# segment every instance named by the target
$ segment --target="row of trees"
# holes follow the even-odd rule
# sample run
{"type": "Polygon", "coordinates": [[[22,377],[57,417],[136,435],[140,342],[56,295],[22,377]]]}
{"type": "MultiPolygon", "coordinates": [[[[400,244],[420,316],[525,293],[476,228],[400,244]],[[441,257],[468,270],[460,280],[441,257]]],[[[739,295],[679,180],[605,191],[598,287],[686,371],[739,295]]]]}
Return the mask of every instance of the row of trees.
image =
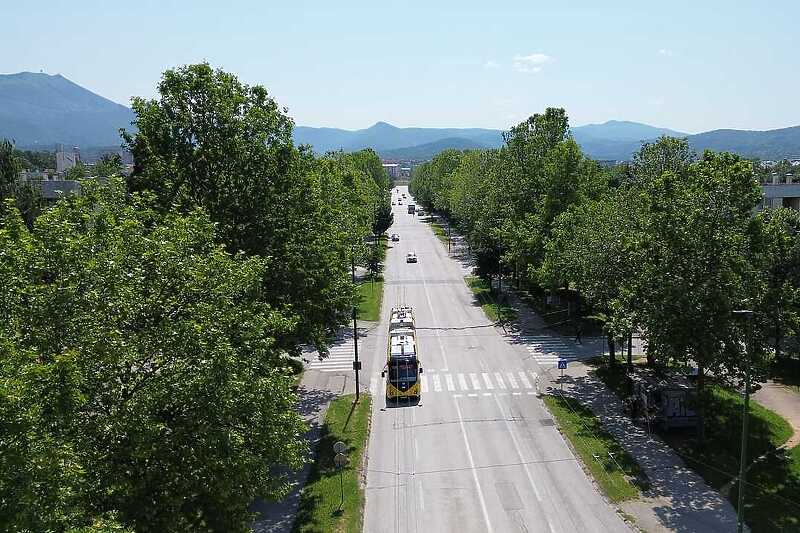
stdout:
{"type": "Polygon", "coordinates": [[[509,270],[535,290],[575,290],[602,322],[609,340],[610,364],[614,364],[614,338],[641,331],[648,341],[650,364],[691,363],[698,365],[700,395],[708,372],[739,383],[747,366],[756,380],[765,376],[769,359],[780,347],[780,339],[798,330],[800,275],[800,214],[785,208],[754,213],[762,194],[751,163],[733,154],[707,152],[697,159],[684,139],[665,138],[643,146],[630,163],[603,170],[584,156],[569,134],[567,118],[562,109],[550,109],[510,129],[500,150],[444,152],[415,171],[410,188],[419,202],[447,214],[459,225],[476,256],[482,275],[509,270]],[[755,311],[749,327],[737,319],[734,311],[745,308],[755,311]],[[752,357],[743,357],[742,345],[747,339],[752,357]]]}
{"type": "MultiPolygon", "coordinates": [[[[349,272],[351,260],[366,262],[365,235],[383,232],[391,224],[390,183],[374,151],[319,156],[292,143],[292,121],[261,86],[248,87],[230,74],[201,63],[165,72],[155,100],[134,99],[136,132],[122,134],[136,161],[130,178],[113,177],[103,182],[83,181],[81,195],[62,198],[26,226],[9,188],[0,216],[0,372],[0,529],[22,531],[248,531],[252,520],[248,508],[255,498],[279,499],[287,492],[286,471],[299,468],[307,456],[303,424],[296,411],[288,360],[305,342],[324,346],[352,307],[355,295],[349,272]]],[[[1,153],[0,168],[20,167],[11,149],[1,153]]]]}

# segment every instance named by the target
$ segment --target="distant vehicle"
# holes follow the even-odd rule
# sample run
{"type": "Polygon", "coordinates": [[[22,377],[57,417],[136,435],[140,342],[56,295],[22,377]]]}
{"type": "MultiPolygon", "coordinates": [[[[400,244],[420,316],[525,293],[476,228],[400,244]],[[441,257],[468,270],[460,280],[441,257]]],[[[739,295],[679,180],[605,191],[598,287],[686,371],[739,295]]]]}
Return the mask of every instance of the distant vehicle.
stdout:
{"type": "Polygon", "coordinates": [[[391,203],[392,206],[396,205],[396,203],[397,202],[393,201],[391,203]]]}
{"type": "Polygon", "coordinates": [[[404,193],[402,193],[402,198],[406,198],[406,194],[404,193]]]}
{"type": "Polygon", "coordinates": [[[417,263],[417,257],[415,253],[416,252],[408,252],[406,256],[406,262],[409,263],[417,263]]]}
{"type": "Polygon", "coordinates": [[[399,242],[400,239],[398,234],[392,234],[391,237],[391,241],[394,242],[399,242]]]}
{"type": "Polygon", "coordinates": [[[410,214],[414,214],[416,210],[416,208],[415,204],[410,204],[412,203],[408,204],[407,211],[410,214]]]}
{"type": "Polygon", "coordinates": [[[416,213],[420,216],[424,216],[425,214],[425,213],[424,209],[420,208],[417,208],[416,213]]]}

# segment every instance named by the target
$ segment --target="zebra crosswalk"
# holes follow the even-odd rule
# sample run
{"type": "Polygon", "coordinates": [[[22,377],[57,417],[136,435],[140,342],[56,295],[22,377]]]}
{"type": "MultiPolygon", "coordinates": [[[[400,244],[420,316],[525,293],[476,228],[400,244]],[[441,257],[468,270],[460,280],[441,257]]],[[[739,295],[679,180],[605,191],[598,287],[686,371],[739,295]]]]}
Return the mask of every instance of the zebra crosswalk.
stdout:
{"type": "Polygon", "coordinates": [[[548,366],[556,366],[559,359],[564,359],[568,361],[573,361],[589,359],[597,355],[591,350],[582,347],[579,348],[569,341],[565,341],[561,337],[544,335],[522,335],[517,338],[519,343],[525,346],[526,349],[533,359],[541,365],[548,366]]]}
{"type": "Polygon", "coordinates": [[[333,372],[352,371],[354,358],[354,342],[352,337],[337,339],[329,349],[329,353],[327,357],[319,359],[318,352],[314,351],[309,354],[312,358],[308,364],[308,368],[325,372],[333,372]]]}
{"type": "MultiPolygon", "coordinates": [[[[462,373],[427,371],[420,376],[421,393],[451,393],[455,396],[468,395],[479,392],[484,395],[501,394],[506,391],[510,394],[535,394],[539,386],[538,382],[539,378],[537,372],[520,370],[499,372],[466,372],[462,373]]],[[[384,384],[382,379],[375,377],[371,377],[370,390],[373,395],[380,394],[380,390],[384,384]]]]}

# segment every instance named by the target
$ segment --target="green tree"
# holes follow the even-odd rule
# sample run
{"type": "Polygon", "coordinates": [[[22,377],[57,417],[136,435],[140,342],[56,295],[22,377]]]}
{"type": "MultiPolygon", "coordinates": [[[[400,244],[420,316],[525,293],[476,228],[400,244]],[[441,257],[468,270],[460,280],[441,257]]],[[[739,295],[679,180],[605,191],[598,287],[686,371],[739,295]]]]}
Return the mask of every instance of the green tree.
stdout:
{"type": "Polygon", "coordinates": [[[2,212],[6,199],[14,197],[16,206],[21,212],[26,225],[31,228],[35,219],[44,207],[40,186],[36,183],[19,179],[23,168],[23,164],[19,156],[19,152],[14,149],[12,143],[3,139],[0,143],[0,212],[2,212]]]}
{"type": "Polygon", "coordinates": [[[762,299],[757,304],[765,321],[763,332],[771,337],[775,356],[780,357],[782,350],[782,342],[786,337],[796,335],[800,330],[800,214],[795,210],[784,208],[763,210],[758,217],[760,231],[756,246],[758,257],[755,266],[758,272],[763,274],[765,288],[762,299]]]}
{"type": "Polygon", "coordinates": [[[0,142],[0,203],[7,198],[14,196],[20,172],[23,170],[22,165],[10,141],[3,139],[0,142]]]}
{"type": "Polygon", "coordinates": [[[290,379],[281,368],[281,353],[274,339],[293,327],[292,319],[263,303],[261,293],[268,260],[231,255],[215,242],[215,226],[201,210],[163,215],[155,211],[151,196],[126,195],[123,182],[114,179],[106,186],[87,181],[80,195],[62,199],[37,220],[33,232],[27,230],[11,205],[0,218],[0,363],[0,529],[39,531],[112,531],[117,523],[136,531],[250,531],[251,515],[247,509],[256,497],[278,498],[288,489],[281,471],[299,466],[306,451],[290,379]]]}
{"type": "Polygon", "coordinates": [[[92,173],[96,176],[102,177],[121,176],[124,167],[121,156],[118,154],[104,154],[100,160],[93,165],[92,173]]]}
{"type": "Polygon", "coordinates": [[[134,99],[136,134],[123,133],[136,163],[128,182],[129,191],[152,191],[161,210],[187,212],[202,206],[218,226],[218,238],[229,251],[270,258],[264,274],[264,300],[275,307],[291,311],[297,319],[297,328],[279,342],[288,349],[295,349],[299,341],[323,343],[329,331],[347,317],[355,294],[349,280],[349,265],[353,247],[369,229],[355,237],[372,215],[348,210],[349,203],[341,188],[345,178],[340,169],[314,158],[309,149],[296,149],[292,143],[292,121],[261,86],[245,86],[234,76],[203,63],[166,71],[158,88],[159,100],[134,99]]]}
{"type": "Polygon", "coordinates": [[[68,180],[72,180],[79,181],[91,174],[89,167],[78,160],[75,165],[67,170],[64,179],[68,180]]]}
{"type": "Polygon", "coordinates": [[[601,320],[608,340],[610,365],[615,363],[615,337],[630,335],[637,321],[637,295],[634,290],[639,273],[641,232],[636,205],[635,191],[628,189],[613,190],[607,195],[572,207],[557,218],[546,246],[546,256],[540,271],[543,284],[555,288],[565,287],[578,291],[592,308],[595,317],[601,320]]]}
{"type": "MultiPolygon", "coordinates": [[[[643,181],[640,201],[646,210],[641,273],[637,289],[641,304],[641,317],[656,356],[663,361],[694,362],[698,367],[698,395],[704,395],[706,372],[732,376],[741,375],[744,367],[741,344],[742,329],[733,316],[732,311],[754,304],[758,291],[752,261],[753,239],[756,228],[753,210],[760,200],[761,192],[749,163],[734,155],[706,152],[702,160],[690,165],[684,178],[670,171],[643,181]]],[[[702,400],[699,405],[702,422],[702,400]]]]}

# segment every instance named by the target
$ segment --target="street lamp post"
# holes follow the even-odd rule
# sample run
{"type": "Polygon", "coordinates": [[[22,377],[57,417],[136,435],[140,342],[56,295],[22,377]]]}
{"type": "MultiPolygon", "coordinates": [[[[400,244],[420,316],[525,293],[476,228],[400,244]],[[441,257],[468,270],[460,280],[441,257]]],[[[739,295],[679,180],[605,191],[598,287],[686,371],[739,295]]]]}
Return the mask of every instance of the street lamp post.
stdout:
{"type": "MultiPolygon", "coordinates": [[[[737,515],[737,532],[742,533],[744,524],[743,520],[744,512],[744,498],[746,479],[747,446],[748,440],[749,401],[750,383],[750,353],[752,349],[752,339],[745,340],[745,384],[743,408],[743,420],[741,440],[741,447],[737,515]]],[[[753,311],[749,310],[737,310],[732,313],[738,317],[742,318],[748,322],[748,338],[750,335],[751,321],[753,317],[753,311]]]]}
{"type": "MultiPolygon", "coordinates": [[[[354,302],[352,309],[354,346],[354,358],[353,367],[355,374],[355,395],[356,403],[359,399],[360,394],[359,387],[359,378],[360,362],[358,356],[358,341],[357,318],[357,304],[354,302]]],[[[351,262],[352,280],[354,287],[356,282],[355,273],[355,249],[353,249],[353,253],[351,255],[351,262]]]]}

